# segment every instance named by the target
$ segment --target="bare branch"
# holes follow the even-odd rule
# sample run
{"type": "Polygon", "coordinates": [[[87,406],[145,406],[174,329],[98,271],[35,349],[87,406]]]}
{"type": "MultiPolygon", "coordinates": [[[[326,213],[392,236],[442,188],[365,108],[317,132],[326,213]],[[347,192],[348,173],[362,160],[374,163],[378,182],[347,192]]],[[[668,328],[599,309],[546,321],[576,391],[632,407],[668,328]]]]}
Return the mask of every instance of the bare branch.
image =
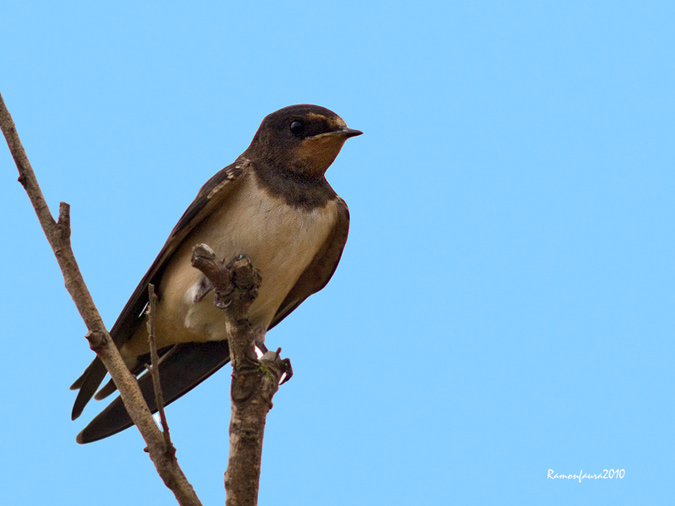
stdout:
{"type": "Polygon", "coordinates": [[[159,369],[159,357],[157,351],[155,333],[155,319],[157,299],[153,284],[149,284],[148,288],[149,292],[149,302],[147,312],[147,320],[148,335],[151,363],[148,369],[152,377],[156,404],[161,422],[163,435],[165,442],[165,451],[175,453],[175,448],[172,443],[167,420],[164,408],[165,406],[160,382],[159,369]]]}
{"type": "Polygon", "coordinates": [[[225,476],[226,506],[253,506],[257,504],[265,422],[267,414],[272,407],[272,399],[279,387],[280,380],[284,373],[290,374],[290,362],[279,357],[280,348],[277,352],[267,352],[258,361],[255,349],[257,345],[264,350],[264,328],[254,328],[246,316],[248,308],[257,295],[262,277],[253,267],[249,258],[240,254],[225,266],[207,245],[201,244],[193,248],[192,264],[206,276],[215,292],[214,304],[224,310],[233,367],[229,460],[225,476]]]}
{"type": "Polygon", "coordinates": [[[53,250],[64,277],[65,285],[88,329],[87,337],[91,347],[98,355],[113,378],[131,418],[138,428],[146,443],[151,458],[157,470],[167,487],[171,489],[180,504],[194,506],[201,504],[192,487],[187,480],[173,455],[165,451],[164,439],[161,432],[156,425],[142,395],[135,377],[130,373],[105,327],[81,274],[73,253],[70,241],[70,224],[69,205],[63,202],[60,205],[58,222],[54,221],[19,137],[14,123],[0,94],[0,125],[19,172],[19,181],[25,188],[48,240],[53,250]]]}

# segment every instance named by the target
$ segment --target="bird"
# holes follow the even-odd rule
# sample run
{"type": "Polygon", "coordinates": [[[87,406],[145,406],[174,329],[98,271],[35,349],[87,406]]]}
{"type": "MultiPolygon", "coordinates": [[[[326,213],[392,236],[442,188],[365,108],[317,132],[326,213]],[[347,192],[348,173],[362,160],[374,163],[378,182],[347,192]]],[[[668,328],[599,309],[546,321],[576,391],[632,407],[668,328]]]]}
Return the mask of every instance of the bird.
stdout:
{"type": "MultiPolygon", "coordinates": [[[[249,146],[235,161],[218,172],[205,183],[171,232],[163,247],[124,307],[109,333],[130,371],[139,377],[139,384],[152,413],[157,411],[150,374],[144,372],[149,361],[146,309],[149,301],[148,286],[153,283],[158,297],[154,322],[157,346],[161,356],[158,367],[165,404],[173,402],[213,374],[229,361],[226,325],[222,312],[213,305],[213,291],[204,296],[208,282],[202,273],[191,265],[192,248],[201,243],[208,244],[225,263],[241,253],[247,255],[262,277],[258,295],[249,308],[248,317],[252,325],[268,330],[279,324],[308,297],[324,288],[335,272],[347,240],[350,219],[348,207],[326,180],[325,174],[348,139],[364,133],[348,127],[343,119],[329,109],[317,105],[301,104],[283,108],[266,116],[261,123],[249,146]]],[[[93,442],[113,435],[133,425],[119,395],[78,434],[76,441],[81,444],[93,442]]],[[[72,412],[72,420],[78,418],[92,397],[101,400],[116,390],[112,380],[99,389],[108,371],[97,356],[70,388],[78,391],[72,412]]]]}

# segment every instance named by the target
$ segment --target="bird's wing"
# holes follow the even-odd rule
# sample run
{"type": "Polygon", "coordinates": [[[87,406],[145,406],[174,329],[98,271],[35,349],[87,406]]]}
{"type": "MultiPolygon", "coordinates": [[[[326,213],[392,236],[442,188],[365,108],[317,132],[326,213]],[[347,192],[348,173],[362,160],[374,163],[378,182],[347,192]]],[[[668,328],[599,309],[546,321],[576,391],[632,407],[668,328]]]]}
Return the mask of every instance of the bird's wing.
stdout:
{"type": "MultiPolygon", "coordinates": [[[[176,345],[160,359],[159,366],[160,382],[166,406],[191,390],[214,373],[229,361],[229,352],[227,340],[203,343],[185,343],[176,345]]],[[[270,328],[277,324],[287,316],[309,296],[325,287],[335,271],[346,242],[349,228],[349,214],[347,206],[343,200],[338,198],[338,219],[330,235],[307,269],[300,277],[280,307],[274,318],[270,328]]],[[[133,424],[120,397],[117,397],[98,415],[89,423],[77,437],[78,443],[82,444],[96,441],[115,434],[129,427],[133,424]]],[[[152,378],[146,373],[138,379],[145,399],[152,413],[157,411],[152,378]]]]}
{"type": "Polygon", "coordinates": [[[186,210],[170,234],[162,249],[148,271],[142,279],[111,329],[111,336],[118,347],[132,337],[135,331],[142,320],[142,315],[148,302],[148,287],[150,283],[158,284],[160,278],[172,255],[192,230],[222,204],[236,186],[236,182],[241,180],[243,175],[249,168],[249,160],[240,160],[221,170],[202,186],[195,199],[186,210]]]}
{"type": "MultiPolygon", "coordinates": [[[[229,361],[229,351],[226,341],[202,343],[185,343],[173,346],[161,359],[159,365],[160,378],[165,404],[169,404],[191,390],[214,373],[229,361]]],[[[349,228],[349,213],[346,203],[338,197],[338,217],[335,225],[322,248],[288,294],[278,310],[269,328],[278,324],[304,301],[308,297],[326,286],[336,269],[346,242],[349,228]]],[[[118,397],[88,424],[76,439],[80,443],[89,443],[115,434],[131,426],[132,422],[120,397],[118,397]]],[[[152,412],[157,411],[151,377],[146,373],[138,379],[144,396],[152,412]]],[[[157,274],[150,274],[153,270],[154,265],[138,287],[143,286],[142,292],[157,274]]],[[[180,234],[180,224],[192,210],[190,206],[167,242],[168,245],[177,230],[180,234]]],[[[125,308],[124,315],[134,299],[140,297],[138,288],[125,308]]],[[[130,306],[134,308],[130,315],[135,314],[136,306],[130,306]]],[[[100,382],[105,374],[105,367],[102,374],[100,382]]],[[[144,308],[138,306],[138,313],[144,308]]],[[[163,256],[161,252],[158,260],[163,256]]]]}
{"type": "MultiPolygon", "coordinates": [[[[231,193],[246,172],[250,169],[250,161],[241,158],[214,175],[200,190],[194,200],[179,220],[157,257],[138,285],[110,331],[111,337],[118,347],[131,338],[142,321],[143,313],[148,302],[148,285],[152,283],[157,284],[172,255],[192,230],[215,210],[231,193]]],[[[94,394],[107,372],[101,361],[97,356],[70,388],[79,391],[73,407],[72,420],[76,419],[94,394]]]]}

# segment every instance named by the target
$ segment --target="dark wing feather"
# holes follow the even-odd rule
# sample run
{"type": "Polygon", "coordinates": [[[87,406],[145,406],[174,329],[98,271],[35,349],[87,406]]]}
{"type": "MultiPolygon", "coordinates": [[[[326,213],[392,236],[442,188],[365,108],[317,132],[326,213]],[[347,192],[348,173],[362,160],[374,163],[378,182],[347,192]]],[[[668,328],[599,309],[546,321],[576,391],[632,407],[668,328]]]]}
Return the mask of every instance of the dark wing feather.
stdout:
{"type": "MultiPolygon", "coordinates": [[[[216,209],[231,192],[242,175],[249,169],[250,163],[247,159],[240,159],[221,170],[202,186],[195,199],[181,217],[155,260],[138,285],[110,331],[111,337],[118,347],[131,338],[142,321],[142,314],[148,301],[148,285],[152,283],[157,284],[171,256],[189,233],[216,209]]],[[[74,390],[79,389],[78,395],[73,406],[72,419],[78,418],[107,373],[97,356],[70,388],[74,390]]]]}
{"type": "Polygon", "coordinates": [[[224,168],[216,174],[202,186],[195,199],[187,209],[173,229],[159,254],[131,296],[111,330],[111,335],[115,343],[119,346],[131,337],[142,320],[141,316],[148,301],[148,285],[152,283],[157,284],[171,256],[191,231],[215,210],[231,192],[235,186],[234,182],[247,170],[249,165],[248,160],[241,160],[224,168]]]}

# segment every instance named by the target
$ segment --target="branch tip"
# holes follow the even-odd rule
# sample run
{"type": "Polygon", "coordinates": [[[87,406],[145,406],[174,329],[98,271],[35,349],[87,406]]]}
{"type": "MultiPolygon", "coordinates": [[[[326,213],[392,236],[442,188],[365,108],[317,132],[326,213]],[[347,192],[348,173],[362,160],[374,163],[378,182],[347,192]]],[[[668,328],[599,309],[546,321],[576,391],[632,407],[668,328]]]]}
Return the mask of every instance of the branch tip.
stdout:
{"type": "Polygon", "coordinates": [[[59,211],[58,224],[65,228],[70,229],[70,205],[65,202],[60,202],[59,207],[59,211]]]}

